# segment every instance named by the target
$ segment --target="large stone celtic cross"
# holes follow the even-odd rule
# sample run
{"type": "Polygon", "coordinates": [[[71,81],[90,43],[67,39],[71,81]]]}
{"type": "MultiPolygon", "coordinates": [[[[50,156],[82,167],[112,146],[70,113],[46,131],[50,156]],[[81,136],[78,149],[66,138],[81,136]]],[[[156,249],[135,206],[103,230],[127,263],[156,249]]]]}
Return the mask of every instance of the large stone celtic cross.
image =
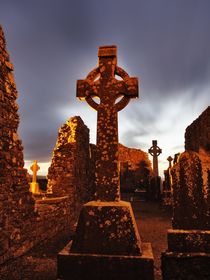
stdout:
{"type": "Polygon", "coordinates": [[[129,77],[129,76],[124,70],[117,66],[117,46],[104,46],[99,48],[98,57],[99,55],[99,63],[98,67],[91,71],[88,75],[85,80],[77,80],[77,98],[86,100],[87,103],[98,112],[97,117],[97,148],[96,171],[96,200],[105,201],[120,201],[120,195],[119,169],[118,162],[118,124],[117,113],[127,105],[131,98],[138,98],[138,79],[129,77]],[[98,97],[100,99],[100,103],[95,102],[94,97],[98,97]],[[118,76],[122,79],[117,80],[116,76],[118,76]]]}

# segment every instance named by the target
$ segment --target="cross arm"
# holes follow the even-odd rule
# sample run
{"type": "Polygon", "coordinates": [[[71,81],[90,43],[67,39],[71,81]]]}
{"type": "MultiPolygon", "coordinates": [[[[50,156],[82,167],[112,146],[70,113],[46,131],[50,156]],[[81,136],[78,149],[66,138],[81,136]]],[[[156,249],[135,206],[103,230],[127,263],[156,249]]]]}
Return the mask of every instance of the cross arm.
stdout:
{"type": "Polygon", "coordinates": [[[77,80],[77,84],[76,97],[80,99],[80,100],[84,100],[87,96],[87,87],[88,89],[87,81],[85,80],[77,80]]]}
{"type": "Polygon", "coordinates": [[[139,94],[138,93],[138,78],[134,77],[126,77],[124,80],[127,90],[126,89],[125,95],[126,95],[130,98],[138,98],[139,94]]]}
{"type": "Polygon", "coordinates": [[[86,79],[84,80],[77,80],[77,92],[76,96],[81,100],[83,100],[90,96],[94,97],[99,96],[99,93],[97,87],[95,83],[90,81],[86,79]]]}
{"type": "Polygon", "coordinates": [[[87,79],[85,80],[78,80],[77,83],[77,91],[76,96],[81,100],[86,100],[86,101],[93,109],[98,110],[98,104],[91,98],[98,95],[94,93],[94,88],[91,84],[91,83],[87,81],[87,79]]]}

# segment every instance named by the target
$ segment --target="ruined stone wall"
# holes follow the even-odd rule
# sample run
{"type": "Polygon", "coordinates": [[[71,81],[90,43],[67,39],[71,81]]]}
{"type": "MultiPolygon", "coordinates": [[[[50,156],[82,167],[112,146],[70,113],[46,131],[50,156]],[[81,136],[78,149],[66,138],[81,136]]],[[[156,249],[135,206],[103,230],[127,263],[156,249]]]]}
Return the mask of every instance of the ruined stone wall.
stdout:
{"type": "Polygon", "coordinates": [[[71,232],[72,224],[69,198],[63,197],[55,199],[34,200],[29,190],[27,171],[24,167],[23,152],[23,147],[17,133],[19,123],[18,106],[16,102],[17,96],[17,91],[12,72],[13,67],[9,60],[9,56],[6,50],[6,45],[4,35],[0,26],[0,265],[4,265],[7,260],[11,260],[22,255],[39,243],[46,239],[57,239],[57,237],[71,232]]]}
{"type": "Polygon", "coordinates": [[[30,230],[31,234],[30,235],[30,239],[32,243],[33,241],[32,247],[42,241],[55,238],[56,239],[66,236],[70,237],[73,232],[74,226],[73,222],[71,218],[71,210],[69,198],[66,196],[65,197],[38,199],[36,199],[35,207],[38,214],[38,216],[35,223],[30,230]]]}
{"type": "Polygon", "coordinates": [[[93,193],[91,177],[92,178],[90,158],[89,141],[89,130],[80,117],[75,116],[69,119],[59,130],[58,137],[53,153],[52,161],[48,171],[48,191],[52,192],[54,196],[62,196],[66,195],[70,197],[71,206],[72,220],[76,221],[81,205],[85,202],[91,199],[91,194],[93,193]]]}
{"type": "Polygon", "coordinates": [[[209,169],[210,171],[210,105],[195,121],[187,127],[185,134],[185,150],[188,151],[193,151],[198,152],[201,161],[203,172],[204,190],[206,193],[207,183],[207,174],[209,169]]]}
{"type": "Polygon", "coordinates": [[[143,187],[147,187],[148,183],[149,177],[152,171],[151,163],[148,157],[147,153],[139,149],[130,148],[126,147],[121,144],[119,144],[119,158],[120,166],[121,184],[121,188],[124,189],[133,189],[141,186],[143,187]]]}
{"type": "Polygon", "coordinates": [[[200,149],[204,149],[206,151],[210,153],[210,106],[208,106],[206,110],[191,124],[186,128],[185,137],[185,150],[193,150],[191,151],[199,152],[200,149]]]}
{"type": "Polygon", "coordinates": [[[6,44],[2,28],[0,26],[0,259],[2,260],[17,250],[22,242],[27,238],[27,234],[24,229],[32,223],[35,218],[34,209],[34,201],[30,193],[27,178],[27,172],[24,168],[23,152],[23,148],[17,132],[19,121],[18,110],[18,106],[16,102],[17,95],[17,91],[13,75],[13,66],[10,61],[9,56],[6,50],[6,44]]]}

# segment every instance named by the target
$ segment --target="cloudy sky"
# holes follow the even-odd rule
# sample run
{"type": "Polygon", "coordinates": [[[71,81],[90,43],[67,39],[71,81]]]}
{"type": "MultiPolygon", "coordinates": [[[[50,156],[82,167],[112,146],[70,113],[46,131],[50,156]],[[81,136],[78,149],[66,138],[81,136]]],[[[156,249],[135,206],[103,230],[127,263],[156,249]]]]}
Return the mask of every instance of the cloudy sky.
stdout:
{"type": "Polygon", "coordinates": [[[202,0],[94,0],[0,0],[0,23],[4,29],[11,60],[15,67],[15,78],[19,94],[18,102],[21,120],[19,130],[19,134],[23,142],[26,167],[30,165],[32,160],[37,159],[41,166],[41,173],[46,173],[46,168],[51,158],[52,151],[56,141],[58,129],[69,117],[80,115],[91,131],[90,136],[91,141],[95,143],[96,125],[96,112],[92,111],[85,102],[81,102],[76,99],[76,80],[85,78],[89,71],[96,67],[98,59],[97,54],[98,46],[114,44],[118,46],[118,65],[126,70],[130,76],[138,76],[140,83],[140,99],[132,100],[126,108],[119,113],[119,128],[120,142],[127,146],[134,147],[147,151],[153,139],[157,139],[159,145],[163,151],[159,158],[161,170],[167,167],[167,157],[184,149],[184,130],[193,120],[197,118],[210,103],[210,0],[202,0]]]}

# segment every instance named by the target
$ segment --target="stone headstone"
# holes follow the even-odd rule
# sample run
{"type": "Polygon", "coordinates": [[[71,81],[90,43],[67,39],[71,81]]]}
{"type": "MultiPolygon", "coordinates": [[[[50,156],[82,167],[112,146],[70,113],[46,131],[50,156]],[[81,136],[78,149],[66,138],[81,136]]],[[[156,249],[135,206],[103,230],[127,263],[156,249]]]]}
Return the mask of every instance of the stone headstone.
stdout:
{"type": "Polygon", "coordinates": [[[210,279],[210,269],[209,265],[210,261],[210,185],[210,175],[209,171],[210,167],[210,107],[206,107],[208,108],[194,121],[186,128],[185,135],[185,152],[181,154],[177,154],[174,158],[174,165],[171,170],[172,178],[173,200],[173,219],[172,221],[173,229],[168,231],[168,252],[165,252],[162,257],[163,279],[171,280],[175,278],[178,279],[184,279],[201,280],[210,279]]]}
{"type": "Polygon", "coordinates": [[[99,47],[99,66],[89,73],[85,80],[79,80],[77,83],[77,97],[85,101],[93,108],[97,111],[97,138],[96,171],[96,187],[95,200],[84,205],[79,219],[75,237],[71,245],[59,254],[58,259],[58,277],[67,280],[70,274],[72,279],[137,279],[141,274],[141,279],[153,279],[153,257],[148,245],[142,245],[130,203],[126,202],[120,200],[120,189],[118,151],[118,111],[122,110],[129,102],[131,98],[138,98],[138,82],[137,78],[131,78],[124,70],[117,66],[117,50],[115,46],[99,47]],[[94,97],[100,98],[99,104],[94,101],[94,97]],[[125,274],[121,267],[123,267],[129,270],[125,274]],[[117,80],[115,75],[121,76],[122,80],[117,80]],[[120,101],[116,102],[119,97],[123,97],[120,101]],[[128,268],[133,265],[132,271],[128,268]]]}

